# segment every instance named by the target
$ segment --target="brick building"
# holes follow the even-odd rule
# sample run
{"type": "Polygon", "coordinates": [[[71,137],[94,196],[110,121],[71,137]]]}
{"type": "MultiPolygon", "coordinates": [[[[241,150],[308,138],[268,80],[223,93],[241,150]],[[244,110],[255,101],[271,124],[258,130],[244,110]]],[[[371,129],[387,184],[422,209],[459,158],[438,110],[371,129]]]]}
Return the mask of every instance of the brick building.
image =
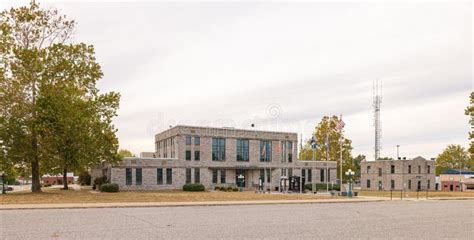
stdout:
{"type": "Polygon", "coordinates": [[[235,186],[238,182],[238,176],[242,176],[245,189],[255,189],[261,180],[265,188],[273,190],[282,189],[287,189],[288,185],[286,178],[293,176],[299,176],[304,177],[306,183],[336,183],[336,161],[303,161],[297,160],[297,134],[293,133],[220,128],[185,126],[177,126],[155,135],[155,157],[125,158],[118,164],[112,167],[108,173],[110,181],[119,184],[121,190],[140,190],[181,189],[185,183],[201,183],[208,189],[212,189],[216,186],[235,186]]]}
{"type": "Polygon", "coordinates": [[[412,191],[429,189],[430,190],[435,190],[435,160],[427,160],[421,157],[417,157],[413,159],[387,160],[365,161],[361,162],[361,190],[399,190],[412,191]]]}
{"type": "Polygon", "coordinates": [[[462,169],[449,169],[440,174],[441,190],[444,191],[474,191],[474,171],[462,169]]]}

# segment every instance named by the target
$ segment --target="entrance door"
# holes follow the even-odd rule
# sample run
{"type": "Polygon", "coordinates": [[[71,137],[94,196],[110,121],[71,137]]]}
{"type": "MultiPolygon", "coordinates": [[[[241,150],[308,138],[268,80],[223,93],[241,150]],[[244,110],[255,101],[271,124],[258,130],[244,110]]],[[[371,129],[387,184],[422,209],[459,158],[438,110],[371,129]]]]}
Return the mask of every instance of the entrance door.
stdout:
{"type": "Polygon", "coordinates": [[[236,169],[235,174],[236,172],[235,177],[235,182],[238,187],[242,186],[241,185],[240,181],[241,181],[238,177],[241,175],[244,177],[242,181],[244,181],[243,182],[242,187],[247,187],[247,179],[246,174],[247,176],[247,170],[241,169],[236,169]]]}
{"type": "Polygon", "coordinates": [[[450,187],[450,191],[453,191],[454,189],[453,185],[451,183],[450,187]]]}

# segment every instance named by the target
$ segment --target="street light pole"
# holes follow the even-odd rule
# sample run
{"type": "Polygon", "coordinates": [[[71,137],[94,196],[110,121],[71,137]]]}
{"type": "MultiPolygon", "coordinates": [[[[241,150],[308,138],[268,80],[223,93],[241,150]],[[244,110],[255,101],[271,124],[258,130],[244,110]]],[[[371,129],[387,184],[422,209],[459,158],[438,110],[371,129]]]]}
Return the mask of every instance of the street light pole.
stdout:
{"type": "Polygon", "coordinates": [[[344,174],[347,176],[348,176],[349,186],[349,190],[347,196],[350,198],[352,198],[353,194],[352,193],[352,176],[354,176],[354,172],[350,169],[344,174]]]}

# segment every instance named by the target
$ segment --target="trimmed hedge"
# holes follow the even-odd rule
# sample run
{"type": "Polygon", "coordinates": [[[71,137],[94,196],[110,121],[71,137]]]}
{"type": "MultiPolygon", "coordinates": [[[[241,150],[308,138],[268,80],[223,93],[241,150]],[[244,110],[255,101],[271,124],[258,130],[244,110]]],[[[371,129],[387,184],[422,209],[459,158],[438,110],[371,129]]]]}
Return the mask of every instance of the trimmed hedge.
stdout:
{"type": "Polygon", "coordinates": [[[186,184],[184,185],[183,186],[183,191],[187,191],[196,192],[205,191],[205,189],[204,185],[200,184],[186,184]]]}
{"type": "Polygon", "coordinates": [[[118,184],[112,183],[105,183],[100,186],[100,191],[103,192],[119,192],[119,188],[118,184]]]}
{"type": "MultiPolygon", "coordinates": [[[[321,191],[321,190],[325,191],[327,187],[328,186],[324,183],[316,183],[315,185],[316,191],[321,191]]],[[[332,184],[329,184],[329,188],[330,192],[332,190],[340,191],[340,185],[336,184],[330,185],[332,184]]],[[[312,191],[313,184],[305,184],[305,189],[308,190],[312,191]]]]}

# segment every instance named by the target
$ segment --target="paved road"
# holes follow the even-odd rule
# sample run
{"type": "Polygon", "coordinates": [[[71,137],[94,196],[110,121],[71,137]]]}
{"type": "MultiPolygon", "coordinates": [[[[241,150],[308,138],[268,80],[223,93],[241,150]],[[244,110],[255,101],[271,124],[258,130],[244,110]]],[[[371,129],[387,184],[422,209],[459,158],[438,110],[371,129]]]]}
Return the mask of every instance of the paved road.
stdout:
{"type": "Polygon", "coordinates": [[[359,238],[385,239],[389,238],[408,239],[440,239],[444,238],[471,239],[474,234],[474,201],[462,200],[458,201],[405,201],[357,203],[311,204],[253,206],[178,207],[136,208],[70,209],[42,210],[5,210],[0,212],[1,239],[203,239],[240,239],[244,238],[261,239],[350,239],[359,238]]]}

